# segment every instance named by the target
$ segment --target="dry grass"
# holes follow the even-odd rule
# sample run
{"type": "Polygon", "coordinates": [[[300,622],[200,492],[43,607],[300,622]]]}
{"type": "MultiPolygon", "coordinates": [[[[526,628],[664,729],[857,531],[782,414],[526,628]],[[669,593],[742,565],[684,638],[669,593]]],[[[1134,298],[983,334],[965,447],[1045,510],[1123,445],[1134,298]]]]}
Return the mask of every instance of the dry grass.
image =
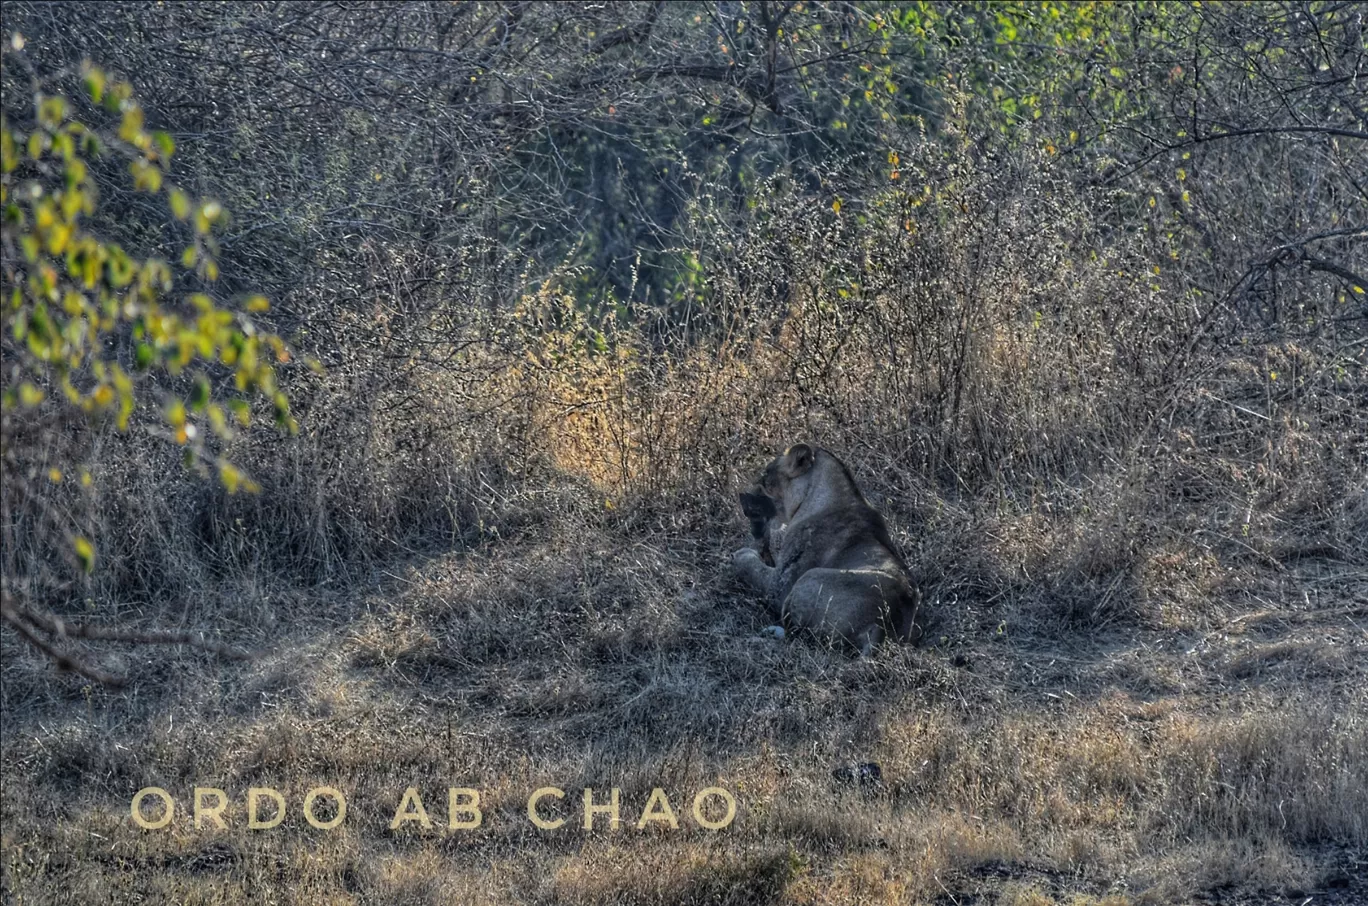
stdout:
{"type": "Polygon", "coordinates": [[[568,311],[554,330],[535,318],[561,304],[550,286],[506,320],[472,321],[469,331],[498,341],[376,381],[373,361],[346,364],[298,391],[302,438],[237,448],[267,490],[260,499],[220,498],[169,469],[150,470],[139,442],[95,437],[107,465],[98,496],[69,501],[101,546],[104,567],[94,580],[65,580],[36,545],[16,535],[5,562],[35,596],[71,612],[72,588],[96,616],[209,630],[264,652],[250,665],[223,664],[195,651],[105,648],[96,655],[134,681],[119,694],[82,685],[3,636],[3,888],[6,902],[365,903],[985,903],[1096,906],[1184,901],[1205,893],[1232,904],[1320,889],[1368,897],[1368,420],[1362,404],[1362,344],[1271,340],[1206,348],[1177,374],[1160,376],[1155,361],[1192,327],[1179,297],[1116,276],[1139,270],[1126,255],[1083,265],[1068,250],[1100,242],[1064,193],[1023,169],[968,180],[979,210],[1006,191],[996,219],[928,215],[923,235],[870,227],[779,210],[785,254],[717,261],[718,330],[676,348],[642,327],[607,328],[607,353],[588,352],[584,317],[568,311]],[[933,644],[856,661],[802,638],[781,643],[757,635],[765,616],[728,578],[729,553],[745,536],[734,493],[770,451],[801,434],[843,455],[890,521],[934,612],[933,644]],[[624,827],[580,830],[574,805],[583,787],[621,790],[624,827]],[[155,784],[173,793],[179,811],[170,828],[145,832],[127,817],[133,792],[155,784]],[[306,790],[323,784],[346,791],[350,812],[338,830],[312,830],[299,811],[306,790]],[[736,795],[736,823],[714,834],[686,817],[693,794],[713,785],[736,795]],[[289,812],[278,829],[247,830],[243,801],[253,785],[281,790],[289,812]],[[478,787],[486,820],[479,830],[444,830],[446,788],[478,787]],[[229,792],[228,830],[194,829],[187,812],[196,784],[229,792]],[[525,818],[527,794],[545,785],[567,791],[566,826],[538,831],[525,818]],[[406,787],[419,788],[437,827],[388,827],[406,787]],[[653,787],[667,791],[681,827],[635,829],[653,787]],[[868,760],[882,765],[882,784],[855,789],[833,781],[833,768],[868,760]],[[777,267],[792,289],[781,312],[755,316],[768,298],[777,267]],[[1115,317],[1116,298],[1133,299],[1138,315],[1115,317]]]}
{"type": "Polygon", "coordinates": [[[5,884],[12,901],[171,899],[212,904],[265,894],[280,902],[359,902],[710,903],[906,903],[985,894],[1002,903],[1160,903],[1223,887],[1242,895],[1312,889],[1361,857],[1368,838],[1368,613],[1349,599],[1308,611],[1301,597],[1235,616],[1206,632],[1135,625],[1083,631],[1058,627],[1046,601],[979,602],[942,615],[940,648],[886,650],[868,664],[799,641],[783,644],[754,637],[762,615],[722,577],[723,548],[680,537],[598,539],[579,521],[544,540],[394,562],[361,588],[254,601],[258,624],[286,628],[258,663],[241,669],[186,652],[126,662],[139,681],[121,696],[81,687],[6,641],[5,884]],[[529,791],[544,786],[622,790],[624,827],[582,832],[574,808],[567,826],[551,833],[532,829],[523,812],[529,791]],[[126,817],[133,791],[163,785],[186,810],[195,784],[230,791],[229,831],[195,830],[183,813],[169,830],[140,831],[126,817]],[[692,792],[716,784],[734,792],[741,808],[734,827],[710,834],[684,818],[692,792]],[[337,831],[311,831],[298,811],[304,790],[323,783],[347,791],[349,818],[337,831]],[[245,791],[255,785],[282,790],[290,812],[280,829],[243,828],[245,791]],[[443,831],[445,788],[479,787],[486,821],[478,831],[443,831]],[[418,786],[438,827],[390,831],[388,822],[405,787],[418,786]],[[653,786],[665,788],[682,819],[679,831],[633,826],[653,786]],[[849,790],[831,780],[833,766],[868,759],[882,764],[882,786],[849,790]]]}

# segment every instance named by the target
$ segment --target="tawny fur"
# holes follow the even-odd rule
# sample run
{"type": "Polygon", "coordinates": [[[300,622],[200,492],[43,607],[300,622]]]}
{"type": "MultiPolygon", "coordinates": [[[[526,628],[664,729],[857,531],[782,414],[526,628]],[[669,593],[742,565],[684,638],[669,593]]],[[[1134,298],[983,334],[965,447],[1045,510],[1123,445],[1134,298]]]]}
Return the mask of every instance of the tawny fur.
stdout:
{"type": "Polygon", "coordinates": [[[894,545],[882,516],[866,501],[846,466],[828,451],[802,443],[783,452],[766,469],[759,483],[741,498],[760,548],[744,547],[732,556],[739,576],[766,600],[772,612],[787,625],[851,642],[867,657],[888,634],[902,641],[917,641],[923,633],[918,617],[920,595],[894,545]]]}

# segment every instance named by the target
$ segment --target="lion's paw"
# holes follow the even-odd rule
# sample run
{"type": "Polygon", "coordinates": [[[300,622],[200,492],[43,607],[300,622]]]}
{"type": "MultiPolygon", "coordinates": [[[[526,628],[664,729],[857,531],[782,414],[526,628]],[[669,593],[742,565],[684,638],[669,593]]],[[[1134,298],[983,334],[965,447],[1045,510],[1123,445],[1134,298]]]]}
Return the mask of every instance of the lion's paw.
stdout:
{"type": "Polygon", "coordinates": [[[744,571],[749,568],[752,561],[764,564],[759,555],[754,549],[747,547],[734,552],[732,556],[733,566],[739,571],[744,571]]]}

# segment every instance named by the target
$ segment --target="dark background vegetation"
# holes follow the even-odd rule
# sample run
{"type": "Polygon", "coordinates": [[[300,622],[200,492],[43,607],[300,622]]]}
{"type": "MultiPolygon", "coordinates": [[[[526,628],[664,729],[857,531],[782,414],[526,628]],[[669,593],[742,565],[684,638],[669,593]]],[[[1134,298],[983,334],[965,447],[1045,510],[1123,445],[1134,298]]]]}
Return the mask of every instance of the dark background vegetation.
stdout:
{"type": "MultiPolygon", "coordinates": [[[[590,779],[681,759],[683,777],[751,772],[778,802],[795,777],[823,778],[833,759],[872,750],[904,775],[873,810],[773,812],[729,855],[697,843],[623,856],[535,848],[490,895],[563,902],[671,901],[651,878],[671,876],[699,903],[726,900],[711,878],[751,879],[740,901],[916,901],[946,894],[954,872],[1008,864],[993,896],[1045,903],[1071,883],[1092,895],[1175,896],[1239,881],[1290,889],[1337,882],[1368,839],[1363,627],[1368,605],[1368,10],[1360,3],[7,3],[4,30],[26,41],[4,57],[4,115],[10,124],[32,123],[34,79],[94,125],[110,115],[81,100],[79,64],[88,59],[131,81],[150,123],[176,138],[171,177],[230,210],[212,293],[227,305],[260,291],[274,303],[262,322],[324,368],[281,367],[299,434],[243,433],[224,450],[263,486],[260,495],[233,494],[183,468],[174,443],[44,406],[6,413],[3,583],[30,606],[113,626],[181,626],[262,651],[309,651],[315,668],[194,663],[171,703],[150,690],[189,655],[87,645],[132,677],[141,705],[63,677],[6,632],[3,707],[10,718],[92,709],[54,764],[38,729],[6,754],[6,889],[42,891],[76,874],[105,894],[119,872],[36,866],[34,851],[62,847],[15,765],[40,765],[38,792],[102,770],[141,778],[103,782],[80,821],[168,770],[183,787],[208,767],[241,780],[264,770],[242,753],[321,714],[375,713],[357,775],[388,757],[379,737],[411,708],[484,726],[504,777],[528,733],[549,763],[590,779]],[[893,525],[938,620],[937,645],[863,665],[795,644],[756,655],[747,636],[762,617],[725,579],[726,553],[745,538],[735,494],[768,456],[795,440],[813,440],[843,457],[893,525]],[[140,748],[136,768],[94,752],[121,719],[169,710],[226,740],[196,767],[140,748]],[[70,560],[69,535],[89,536],[99,557],[89,576],[70,560]],[[1061,715],[1036,709],[1040,687],[1084,700],[1061,715]],[[775,766],[818,738],[809,774],[775,766]],[[41,477],[80,465],[92,471],[91,487],[41,477]],[[625,883],[604,886],[592,866],[605,857],[625,883]]],[[[390,842],[380,826],[358,832],[315,888],[363,900],[453,883],[441,848],[357,875],[390,842]]],[[[94,166],[101,201],[91,227],[142,256],[178,257],[183,237],[116,166],[94,166]]],[[[289,887],[240,841],[227,843],[225,883],[289,887]]],[[[133,843],[120,857],[150,872],[182,859],[133,843]]],[[[148,382],[148,412],[185,388],[148,382]]],[[[304,774],[345,769],[318,753],[304,774]]],[[[25,353],[6,333],[6,369],[25,353]]]]}

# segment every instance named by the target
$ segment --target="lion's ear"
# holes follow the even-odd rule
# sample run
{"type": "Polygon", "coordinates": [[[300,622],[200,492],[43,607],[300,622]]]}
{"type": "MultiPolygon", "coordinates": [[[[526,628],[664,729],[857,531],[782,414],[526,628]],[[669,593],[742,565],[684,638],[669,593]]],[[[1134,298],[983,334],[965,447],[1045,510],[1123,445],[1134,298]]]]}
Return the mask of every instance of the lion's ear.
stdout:
{"type": "Polygon", "coordinates": [[[786,452],[784,460],[785,474],[790,478],[796,478],[812,468],[815,460],[814,450],[808,444],[798,444],[789,448],[786,452]]]}

